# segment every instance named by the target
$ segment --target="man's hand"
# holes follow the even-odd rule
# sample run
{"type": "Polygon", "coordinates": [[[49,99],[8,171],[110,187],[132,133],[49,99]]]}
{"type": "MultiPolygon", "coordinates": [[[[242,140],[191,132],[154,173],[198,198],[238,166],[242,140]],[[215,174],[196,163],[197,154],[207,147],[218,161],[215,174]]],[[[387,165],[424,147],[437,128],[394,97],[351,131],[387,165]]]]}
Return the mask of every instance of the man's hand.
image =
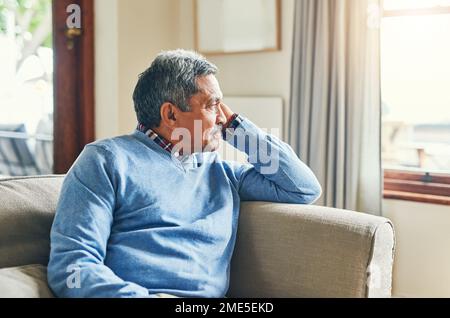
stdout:
{"type": "Polygon", "coordinates": [[[222,111],[226,118],[226,122],[225,127],[227,127],[230,122],[232,118],[235,113],[225,104],[223,102],[219,104],[222,111]]]}

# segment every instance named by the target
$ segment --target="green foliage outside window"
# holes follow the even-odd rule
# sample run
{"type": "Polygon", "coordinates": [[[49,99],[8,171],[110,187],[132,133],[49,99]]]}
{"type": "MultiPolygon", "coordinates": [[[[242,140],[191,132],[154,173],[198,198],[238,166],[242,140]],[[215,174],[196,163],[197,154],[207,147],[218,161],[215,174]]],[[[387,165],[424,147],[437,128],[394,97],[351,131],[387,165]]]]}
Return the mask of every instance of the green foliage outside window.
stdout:
{"type": "Polygon", "coordinates": [[[51,0],[0,0],[0,34],[14,34],[18,42],[23,42],[24,48],[31,43],[34,49],[40,46],[52,48],[51,23],[51,0]]]}

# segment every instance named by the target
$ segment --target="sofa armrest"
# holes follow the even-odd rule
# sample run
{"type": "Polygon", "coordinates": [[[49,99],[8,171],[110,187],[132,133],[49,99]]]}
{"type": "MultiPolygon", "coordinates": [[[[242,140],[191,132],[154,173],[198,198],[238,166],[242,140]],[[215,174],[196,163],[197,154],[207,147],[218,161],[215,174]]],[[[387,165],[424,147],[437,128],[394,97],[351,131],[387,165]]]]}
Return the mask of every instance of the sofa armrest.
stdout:
{"type": "Polygon", "coordinates": [[[394,232],[392,223],[386,218],[350,211],[307,205],[280,204],[261,202],[242,202],[237,239],[231,267],[230,287],[228,296],[233,297],[391,297],[391,290],[394,242],[394,232]]]}

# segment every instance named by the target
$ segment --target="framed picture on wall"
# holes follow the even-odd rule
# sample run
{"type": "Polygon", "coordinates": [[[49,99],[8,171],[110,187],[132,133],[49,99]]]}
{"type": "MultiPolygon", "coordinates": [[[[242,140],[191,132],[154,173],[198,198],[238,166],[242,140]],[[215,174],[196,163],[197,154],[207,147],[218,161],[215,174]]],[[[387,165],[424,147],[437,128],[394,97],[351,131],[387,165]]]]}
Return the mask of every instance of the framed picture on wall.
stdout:
{"type": "Polygon", "coordinates": [[[195,0],[195,34],[196,50],[204,54],[222,54],[233,53],[277,51],[281,49],[281,0],[195,0]]]}

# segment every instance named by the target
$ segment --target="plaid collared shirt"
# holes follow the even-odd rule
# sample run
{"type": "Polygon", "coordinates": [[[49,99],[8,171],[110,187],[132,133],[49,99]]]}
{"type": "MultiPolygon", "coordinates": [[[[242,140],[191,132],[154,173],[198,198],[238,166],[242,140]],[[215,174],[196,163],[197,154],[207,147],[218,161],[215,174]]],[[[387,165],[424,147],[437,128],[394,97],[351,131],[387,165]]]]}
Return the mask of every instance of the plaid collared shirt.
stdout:
{"type": "MultiPolygon", "coordinates": [[[[163,137],[158,135],[156,132],[149,128],[148,128],[142,124],[138,124],[137,129],[138,130],[142,132],[146,135],[152,140],[157,143],[160,147],[169,152],[172,152],[174,145],[163,137]]],[[[235,129],[239,126],[243,119],[239,114],[234,114],[230,119],[228,123],[223,127],[223,136],[225,139],[225,135],[226,129],[235,129]]]]}
{"type": "Polygon", "coordinates": [[[155,142],[163,149],[169,151],[167,152],[172,152],[174,145],[163,137],[158,135],[158,134],[151,129],[150,128],[146,128],[143,124],[138,124],[137,129],[138,130],[142,132],[155,142]]]}

